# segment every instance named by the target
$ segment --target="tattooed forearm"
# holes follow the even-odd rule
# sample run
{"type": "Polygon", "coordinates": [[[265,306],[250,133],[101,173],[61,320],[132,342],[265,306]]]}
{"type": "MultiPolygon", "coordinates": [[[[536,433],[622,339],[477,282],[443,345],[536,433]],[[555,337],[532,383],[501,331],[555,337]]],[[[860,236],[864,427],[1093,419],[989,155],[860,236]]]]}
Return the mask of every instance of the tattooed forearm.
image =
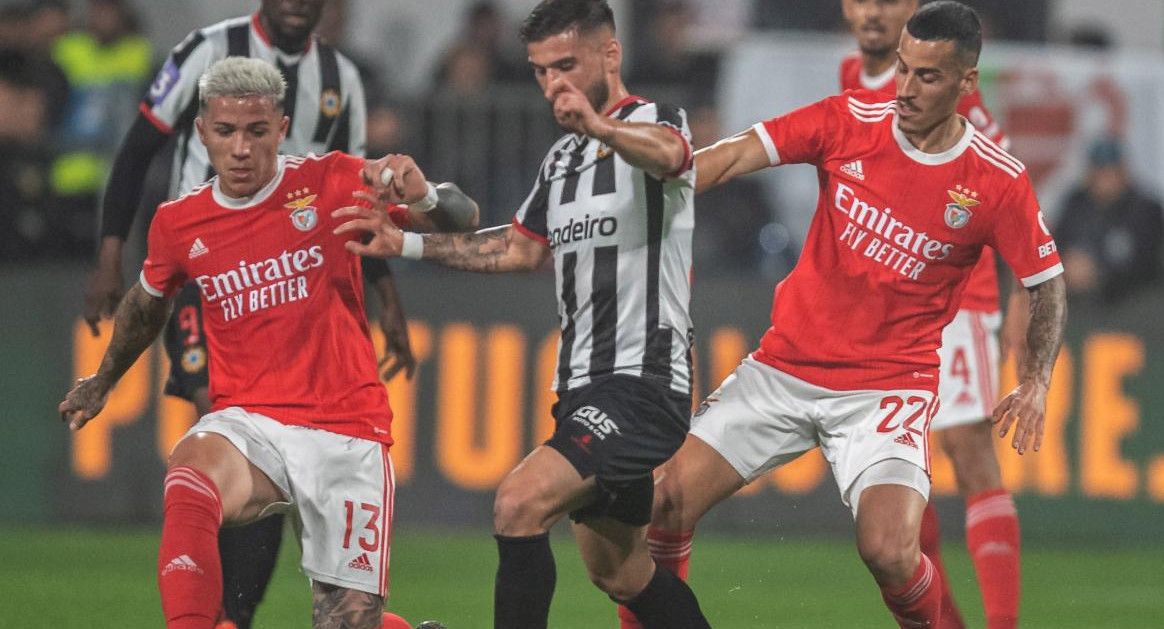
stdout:
{"type": "Polygon", "coordinates": [[[318,582],[313,582],[313,629],[375,629],[380,626],[384,601],[382,597],[369,593],[318,582]]]}
{"type": "Polygon", "coordinates": [[[451,268],[482,273],[497,273],[534,268],[541,260],[534,260],[514,241],[519,237],[511,225],[483,230],[469,234],[425,234],[423,258],[451,268]]]}
{"type": "Polygon", "coordinates": [[[115,382],[131,367],[140,355],[156,338],[161,331],[169,315],[172,300],[157,298],[148,294],[138,282],[129,290],[118,307],[114,317],[115,326],[111,341],[98,372],[98,378],[110,383],[115,382]]]}
{"type": "Polygon", "coordinates": [[[1021,380],[1039,382],[1045,386],[1049,385],[1053,367],[1059,351],[1066,322],[1067,312],[1065,282],[1061,275],[1029,289],[1030,297],[1030,316],[1026,340],[1026,358],[1021,367],[1021,380]]]}

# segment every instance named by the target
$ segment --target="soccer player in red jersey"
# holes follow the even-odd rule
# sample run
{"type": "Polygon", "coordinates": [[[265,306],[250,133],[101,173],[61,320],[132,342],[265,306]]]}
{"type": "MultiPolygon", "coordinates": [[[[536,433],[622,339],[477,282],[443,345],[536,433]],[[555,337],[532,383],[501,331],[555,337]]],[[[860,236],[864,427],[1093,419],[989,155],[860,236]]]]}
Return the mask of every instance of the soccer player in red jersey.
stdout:
{"type": "MultiPolygon", "coordinates": [[[[331,209],[351,204],[354,193],[371,201],[364,184],[383,167],[340,152],[305,158],[277,155],[289,123],[282,106],[286,87],[277,68],[261,60],[233,56],[213,64],[199,80],[200,104],[196,127],[218,176],[182,197],[160,206],[150,227],[148,254],[139,280],[118,307],[112,341],[97,373],[79,381],[60,406],[61,418],[77,431],[100,412],[111,388],[162,330],[175,292],[189,279],[200,287],[209,350],[211,413],[201,418],[172,451],[165,480],[164,520],[158,570],[163,610],[169,629],[213,628],[221,608],[222,580],[217,541],[220,526],[250,522],[278,511],[296,510],[301,523],[302,569],[313,580],[313,626],[378,627],[387,590],[394,483],[389,451],[391,413],[369,336],[359,258],[344,249],[351,237],[334,236],[331,209]]],[[[441,192],[419,181],[421,204],[391,209],[394,218],[427,230],[439,221],[428,210],[475,212],[476,207],[453,189],[441,192]]]]}
{"type": "Polygon", "coordinates": [[[854,512],[859,552],[881,590],[884,600],[900,627],[940,627],[943,579],[919,545],[919,531],[930,489],[928,428],[938,409],[938,347],[985,246],[1000,252],[1030,295],[1030,319],[1019,385],[996,406],[991,417],[1019,454],[1041,446],[1047,391],[1066,316],[1062,266],[1023,165],[957,113],[958,102],[976,91],[982,30],[976,14],[963,4],[946,0],[925,5],[909,19],[897,49],[894,99],[873,91],[846,92],[766,122],[696,153],[697,192],[769,166],[806,162],[818,167],[820,197],[801,261],[775,291],[770,327],[757,350],[707,399],[693,420],[691,435],[676,455],[658,471],[653,524],[672,546],[672,569],[685,571],[683,550],[699,517],[747,483],[819,445],[831,467],[843,501],[854,512]]]}
{"type": "MultiPolygon", "coordinates": [[[[966,504],[966,543],[979,578],[988,629],[1010,629],[1017,624],[1020,594],[1020,527],[1012,496],[1003,486],[998,462],[991,443],[989,420],[992,405],[997,401],[1000,315],[998,284],[994,252],[987,247],[970,275],[962,295],[962,303],[953,321],[944,328],[940,354],[942,369],[939,387],[940,408],[930,426],[953,464],[958,489],[966,504]]],[[[896,52],[904,25],[918,8],[918,0],[842,0],[843,12],[860,48],[844,58],[840,68],[841,90],[873,90],[891,100],[896,94],[896,52]]],[[[1005,149],[1010,143],[983,103],[979,91],[962,96],[956,110],[995,144],[1005,149]]],[[[921,548],[943,575],[938,520],[932,503],[928,503],[922,520],[921,548]]],[[[965,625],[948,590],[943,605],[943,628],[959,629],[965,625]]]]}

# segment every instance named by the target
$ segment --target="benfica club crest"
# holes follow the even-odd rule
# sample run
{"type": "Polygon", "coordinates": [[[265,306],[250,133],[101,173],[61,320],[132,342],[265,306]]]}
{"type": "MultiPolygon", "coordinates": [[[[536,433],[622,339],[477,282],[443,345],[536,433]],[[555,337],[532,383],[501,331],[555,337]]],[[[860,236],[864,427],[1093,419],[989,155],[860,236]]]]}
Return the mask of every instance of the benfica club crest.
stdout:
{"type": "Polygon", "coordinates": [[[301,231],[309,231],[317,225],[318,217],[316,208],[310,205],[318,196],[314,194],[308,194],[309,190],[305,188],[290,193],[286,196],[292,200],[284,206],[292,210],[290,217],[292,224],[301,231]]]}
{"type": "Polygon", "coordinates": [[[946,224],[953,229],[959,229],[967,225],[973,215],[971,208],[981,203],[977,198],[978,194],[959,184],[956,189],[947,191],[953,202],[946,205],[944,217],[946,224]]]}

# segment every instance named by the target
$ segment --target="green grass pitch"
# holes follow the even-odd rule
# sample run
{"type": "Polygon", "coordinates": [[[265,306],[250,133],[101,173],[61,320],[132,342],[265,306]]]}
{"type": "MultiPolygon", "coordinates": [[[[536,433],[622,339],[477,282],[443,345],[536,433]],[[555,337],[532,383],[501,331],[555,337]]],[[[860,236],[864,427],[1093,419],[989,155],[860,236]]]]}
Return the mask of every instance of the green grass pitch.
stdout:
{"type": "MultiPolygon", "coordinates": [[[[722,629],[894,628],[874,586],[851,545],[843,541],[739,539],[697,536],[691,581],[713,626],[722,629]]],[[[157,531],[120,532],[58,528],[0,528],[0,626],[19,628],[154,628],[163,626],[154,573],[157,531]]],[[[1071,550],[1037,548],[1037,540],[1029,540],[1024,554],[1023,629],[1125,628],[1158,627],[1164,617],[1164,547],[1071,550]]],[[[488,629],[491,625],[492,580],[496,562],[494,545],[488,532],[438,532],[405,528],[394,530],[390,608],[415,623],[425,619],[440,619],[452,629],[488,629]]],[[[568,529],[555,530],[558,582],[550,624],[553,629],[616,629],[613,605],[587,582],[568,529]]],[[[297,571],[298,550],[288,537],[274,581],[256,621],[256,628],[309,627],[310,597],[306,581],[297,571]]],[[[951,544],[944,551],[958,601],[971,628],[984,625],[972,569],[963,547],[951,544]]]]}

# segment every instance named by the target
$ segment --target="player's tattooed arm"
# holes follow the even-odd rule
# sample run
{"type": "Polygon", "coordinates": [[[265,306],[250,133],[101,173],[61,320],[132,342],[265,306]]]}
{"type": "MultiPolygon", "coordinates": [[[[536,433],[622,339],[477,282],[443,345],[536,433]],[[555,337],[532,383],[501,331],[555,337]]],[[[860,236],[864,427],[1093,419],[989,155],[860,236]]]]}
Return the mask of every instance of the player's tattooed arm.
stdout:
{"type": "Polygon", "coordinates": [[[313,620],[312,625],[314,629],[374,629],[380,626],[384,602],[383,598],[373,594],[356,590],[317,582],[313,582],[313,620]]]}
{"type": "Polygon", "coordinates": [[[1054,365],[1059,352],[1066,323],[1067,311],[1065,283],[1061,275],[1029,288],[1030,301],[1028,326],[1025,348],[1026,357],[1020,367],[1019,385],[1004,398],[995,409],[992,420],[999,425],[999,437],[1005,437],[1014,426],[1011,445],[1020,454],[1024,454],[1032,442],[1035,452],[1041,448],[1045,420],[1046,398],[1054,365]]]}
{"type": "Polygon", "coordinates": [[[485,273],[499,273],[537,269],[549,255],[549,247],[522,234],[510,225],[483,230],[470,234],[424,234],[423,258],[454,269],[485,273]]]}
{"type": "Polygon", "coordinates": [[[59,406],[62,421],[66,422],[71,430],[78,430],[102,410],[110,390],[158,336],[167,321],[172,305],[172,299],[153,297],[138,282],[126,293],[115,314],[113,335],[97,373],[87,378],[80,379],[59,406]]]}
{"type": "Polygon", "coordinates": [[[695,190],[697,194],[741,176],[767,167],[771,165],[767,150],[754,128],[741,133],[724,139],[695,153],[695,168],[697,172],[695,190]]]}

